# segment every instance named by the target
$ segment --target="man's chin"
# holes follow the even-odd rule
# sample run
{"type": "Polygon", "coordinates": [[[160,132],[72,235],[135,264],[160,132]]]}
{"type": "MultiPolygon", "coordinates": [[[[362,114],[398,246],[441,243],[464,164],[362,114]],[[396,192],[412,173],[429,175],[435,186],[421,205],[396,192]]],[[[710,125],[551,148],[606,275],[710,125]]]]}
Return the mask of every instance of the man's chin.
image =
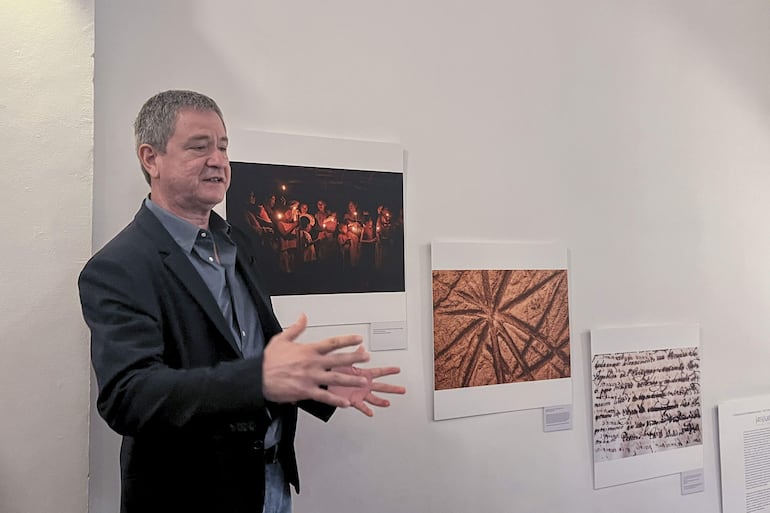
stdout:
{"type": "Polygon", "coordinates": [[[223,183],[219,184],[213,184],[212,188],[206,192],[205,197],[206,200],[214,204],[218,204],[224,201],[226,195],[227,189],[227,185],[223,183]]]}
{"type": "Polygon", "coordinates": [[[210,211],[222,203],[225,199],[225,195],[224,194],[220,195],[212,195],[202,199],[202,203],[205,203],[209,208],[210,211]]]}

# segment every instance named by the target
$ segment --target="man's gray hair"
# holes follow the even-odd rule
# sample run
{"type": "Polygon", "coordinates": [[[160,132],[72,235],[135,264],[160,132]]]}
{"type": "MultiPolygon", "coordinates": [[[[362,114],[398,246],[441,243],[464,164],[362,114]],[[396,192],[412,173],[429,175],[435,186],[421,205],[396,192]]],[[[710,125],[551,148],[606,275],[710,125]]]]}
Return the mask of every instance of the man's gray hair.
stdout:
{"type": "MultiPolygon", "coordinates": [[[[148,144],[161,154],[165,154],[168,141],[173,136],[177,115],[181,109],[193,109],[199,111],[214,111],[224,123],[222,112],[214,100],[207,96],[193,91],[183,90],[169,90],[157,94],[146,101],[140,110],[134,123],[135,145],[136,152],[142,144],[148,144]]],[[[140,162],[146,181],[150,185],[150,175],[140,162]]]]}

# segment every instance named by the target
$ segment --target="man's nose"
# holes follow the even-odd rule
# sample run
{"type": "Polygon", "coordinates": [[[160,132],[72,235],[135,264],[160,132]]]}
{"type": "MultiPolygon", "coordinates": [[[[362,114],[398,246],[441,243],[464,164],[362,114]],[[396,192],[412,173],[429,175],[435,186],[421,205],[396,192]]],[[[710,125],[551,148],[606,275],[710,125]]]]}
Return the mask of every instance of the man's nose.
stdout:
{"type": "Polygon", "coordinates": [[[229,162],[228,158],[225,152],[218,149],[216,149],[209,157],[207,164],[212,167],[222,168],[227,166],[229,162]]]}

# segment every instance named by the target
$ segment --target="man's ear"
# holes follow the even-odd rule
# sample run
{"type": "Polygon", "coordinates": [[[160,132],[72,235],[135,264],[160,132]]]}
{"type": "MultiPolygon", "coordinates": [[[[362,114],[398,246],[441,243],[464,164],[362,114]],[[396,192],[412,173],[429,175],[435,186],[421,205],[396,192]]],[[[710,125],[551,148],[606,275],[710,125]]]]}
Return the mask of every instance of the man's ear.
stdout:
{"type": "Polygon", "coordinates": [[[137,151],[138,157],[143,168],[147,171],[151,178],[156,179],[158,178],[157,159],[159,154],[154,147],[148,144],[141,144],[137,151]]]}

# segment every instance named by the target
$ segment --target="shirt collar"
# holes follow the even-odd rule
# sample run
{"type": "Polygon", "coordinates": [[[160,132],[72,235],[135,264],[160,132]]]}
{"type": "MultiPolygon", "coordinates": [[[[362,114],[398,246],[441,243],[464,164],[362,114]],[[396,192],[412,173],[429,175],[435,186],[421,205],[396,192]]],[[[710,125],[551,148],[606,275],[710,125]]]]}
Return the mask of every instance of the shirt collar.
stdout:
{"type": "MultiPolygon", "coordinates": [[[[199,234],[202,231],[206,231],[178,216],[172,213],[158,205],[148,196],[144,201],[145,206],[154,214],[179,246],[188,253],[191,252],[199,234]]],[[[229,236],[231,228],[230,224],[215,212],[211,211],[209,221],[209,232],[221,234],[229,241],[229,236]]]]}

